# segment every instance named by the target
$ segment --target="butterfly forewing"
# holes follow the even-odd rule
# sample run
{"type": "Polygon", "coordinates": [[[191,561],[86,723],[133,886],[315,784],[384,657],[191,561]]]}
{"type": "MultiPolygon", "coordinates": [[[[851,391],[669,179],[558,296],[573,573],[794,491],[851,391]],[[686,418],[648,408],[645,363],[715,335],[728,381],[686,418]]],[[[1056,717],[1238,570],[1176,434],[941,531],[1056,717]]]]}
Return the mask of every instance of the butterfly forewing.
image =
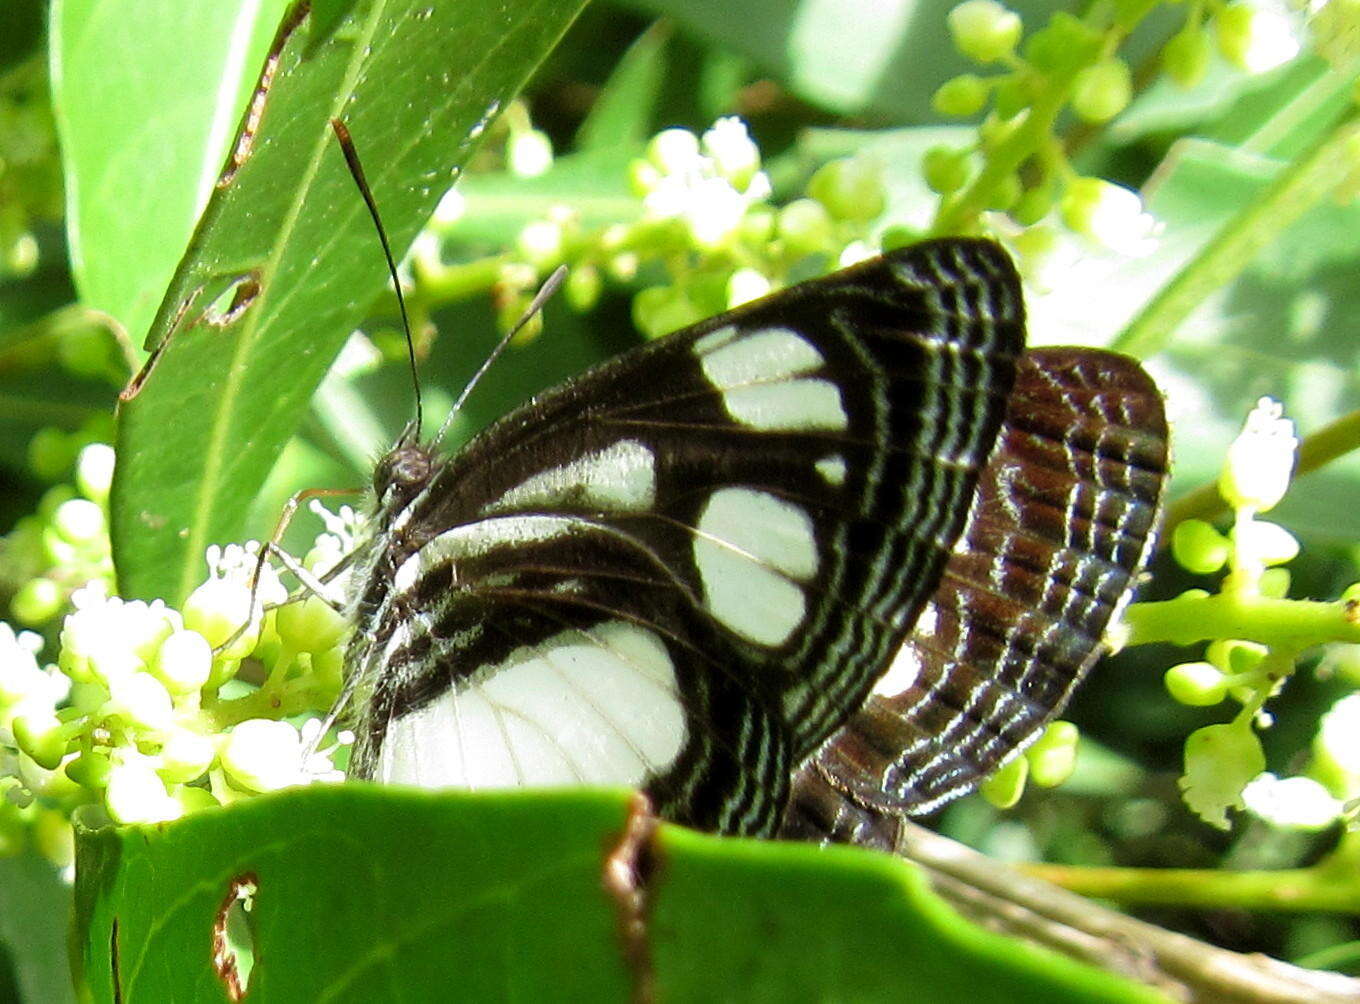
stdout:
{"type": "Polygon", "coordinates": [[[789,835],[830,837],[864,843],[891,842],[879,811],[924,813],[969,790],[1012,753],[1025,747],[1058,712],[1101,651],[1108,624],[1126,602],[1151,546],[1168,465],[1167,432],[1160,393],[1134,361],[1109,353],[1072,348],[1030,351],[1022,360],[997,448],[982,475],[966,529],[919,624],[861,710],[799,771],[784,829],[789,835]]]}
{"type": "Polygon", "coordinates": [[[922,244],[798,286],[641,347],[548,392],[495,424],[448,461],[408,445],[416,475],[379,478],[378,508],[357,580],[350,672],[358,675],[360,713],[353,774],[427,786],[487,787],[582,783],[642,785],[668,818],[723,832],[769,833],[779,820],[792,772],[860,707],[932,596],[963,529],[982,465],[993,448],[1023,346],[1022,294],[1008,257],[988,241],[950,240],[922,244]]]}

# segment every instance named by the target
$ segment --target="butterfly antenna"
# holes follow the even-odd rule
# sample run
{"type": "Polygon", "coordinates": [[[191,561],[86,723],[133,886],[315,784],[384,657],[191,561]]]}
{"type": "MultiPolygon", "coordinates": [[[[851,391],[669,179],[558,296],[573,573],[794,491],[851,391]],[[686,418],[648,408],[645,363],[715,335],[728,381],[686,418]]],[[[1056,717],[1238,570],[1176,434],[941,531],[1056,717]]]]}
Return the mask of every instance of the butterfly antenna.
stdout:
{"type": "Polygon", "coordinates": [[[544,282],[523,314],[511,329],[505,333],[462,390],[434,439],[435,444],[441,441],[453,419],[457,415],[477,384],[513,339],[535,315],[541,311],[544,305],[558,289],[567,275],[567,268],[562,264],[544,282]]]}
{"type": "Polygon", "coordinates": [[[331,118],[330,123],[344,156],[353,179],[367,207],[377,232],[388,267],[400,310],[413,383],[415,404],[415,418],[413,426],[417,438],[423,422],[423,411],[413,338],[406,305],[396,265],[384,227],[373,195],[367,182],[350,133],[345,125],[337,118],[331,118]]]}

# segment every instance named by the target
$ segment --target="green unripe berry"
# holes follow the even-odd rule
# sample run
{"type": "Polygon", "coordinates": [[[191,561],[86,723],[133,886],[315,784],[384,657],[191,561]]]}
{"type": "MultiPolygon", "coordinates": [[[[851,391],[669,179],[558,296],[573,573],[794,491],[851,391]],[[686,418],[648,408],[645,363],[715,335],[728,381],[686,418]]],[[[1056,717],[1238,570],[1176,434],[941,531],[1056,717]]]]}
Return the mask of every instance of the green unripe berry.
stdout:
{"type": "Polygon", "coordinates": [[[972,74],[962,74],[947,81],[937,89],[932,98],[932,106],[937,113],[943,116],[962,118],[970,117],[978,113],[985,106],[990,90],[989,85],[979,76],[972,74]]]}
{"type": "Polygon", "coordinates": [[[1188,519],[1177,524],[1172,535],[1172,553],[1176,561],[1183,567],[1196,574],[1211,574],[1220,570],[1226,562],[1231,550],[1230,542],[1211,525],[1203,520],[1188,519]]]}
{"type": "Polygon", "coordinates": [[[1024,756],[1017,756],[995,772],[979,786],[979,791],[988,802],[1000,809],[1008,809],[1017,804],[1023,793],[1029,770],[1029,760],[1024,756]]]}
{"type": "Polygon", "coordinates": [[[948,25],[956,47],[962,54],[980,63],[992,63],[1011,54],[1019,41],[1022,25],[1019,15],[993,0],[966,0],[951,10],[947,17],[948,25]]]}
{"type": "Polygon", "coordinates": [[[1100,123],[1106,122],[1124,110],[1131,98],[1132,88],[1131,76],[1128,66],[1119,58],[1111,58],[1087,67],[1078,74],[1074,82],[1071,106],[1078,116],[1089,122],[1100,123]]]}
{"type": "Polygon", "coordinates": [[[1164,685],[1172,697],[1181,704],[1192,706],[1210,706],[1220,703],[1227,695],[1226,678],[1220,669],[1208,662],[1187,662],[1172,667],[1164,674],[1164,685]]]}
{"type": "Polygon", "coordinates": [[[882,213],[886,203],[886,195],[883,188],[881,167],[869,158],[843,158],[829,162],[818,169],[808,184],[808,194],[822,204],[833,218],[858,222],[866,222],[874,219],[882,213]]]}
{"type": "Polygon", "coordinates": [[[936,146],[926,151],[923,157],[922,168],[924,179],[929,187],[938,194],[948,194],[959,189],[968,181],[968,155],[966,151],[955,150],[945,146],[936,146]]]}
{"type": "Polygon", "coordinates": [[[1205,32],[1198,26],[1187,25],[1184,29],[1168,41],[1162,51],[1162,63],[1164,72],[1179,86],[1186,89],[1192,88],[1202,81],[1207,71],[1211,49],[1211,44],[1205,32]]]}

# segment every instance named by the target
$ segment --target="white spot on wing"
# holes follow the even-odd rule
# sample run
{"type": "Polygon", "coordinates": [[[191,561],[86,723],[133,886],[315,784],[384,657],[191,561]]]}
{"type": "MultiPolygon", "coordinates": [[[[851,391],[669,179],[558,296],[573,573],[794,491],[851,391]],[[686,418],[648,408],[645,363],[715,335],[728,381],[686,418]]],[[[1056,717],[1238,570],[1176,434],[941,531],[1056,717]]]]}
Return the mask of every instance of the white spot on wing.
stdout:
{"type": "Polygon", "coordinates": [[[608,622],[591,630],[567,630],[537,645],[518,648],[499,666],[482,668],[479,685],[448,691],[423,708],[391,722],[379,755],[378,775],[390,781],[424,787],[492,788],[586,784],[637,786],[672,763],[685,742],[685,718],[678,697],[673,666],[665,646],[652,631],[624,622],[608,622]]]}
{"type": "Polygon", "coordinates": [[[827,483],[838,487],[842,485],[846,476],[847,466],[844,457],[837,455],[830,455],[815,462],[814,466],[817,471],[827,483]]]}
{"type": "Polygon", "coordinates": [[[621,440],[601,450],[580,456],[559,467],[540,472],[515,487],[486,509],[488,513],[532,506],[572,504],[618,512],[635,512],[649,510],[654,505],[656,486],[655,459],[651,449],[636,440],[621,440]]]}
{"type": "Polygon", "coordinates": [[[427,570],[447,561],[457,562],[462,559],[483,555],[497,548],[544,541],[568,534],[580,521],[567,516],[521,515],[492,518],[455,527],[435,537],[403,562],[394,576],[393,587],[395,592],[402,592],[410,588],[427,570]]]}
{"type": "Polygon", "coordinates": [[[772,431],[793,431],[813,429],[844,430],[848,425],[839,390],[827,379],[800,377],[822,368],[825,360],[813,342],[791,330],[779,328],[758,329],[737,335],[736,329],[728,326],[703,337],[693,346],[707,381],[722,394],[725,409],[734,420],[753,428],[772,431]]]}
{"type": "Polygon", "coordinates": [[[693,555],[702,581],[706,608],[724,625],[748,639],[767,646],[783,644],[802,621],[806,610],[806,598],[798,582],[810,580],[816,573],[818,562],[813,523],[803,509],[764,492],[743,488],[725,488],[714,492],[699,517],[693,555]]]}
{"type": "Polygon", "coordinates": [[[911,688],[920,676],[922,665],[920,655],[909,642],[900,647],[888,669],[872,688],[872,693],[882,696],[893,696],[903,693],[911,688]]]}

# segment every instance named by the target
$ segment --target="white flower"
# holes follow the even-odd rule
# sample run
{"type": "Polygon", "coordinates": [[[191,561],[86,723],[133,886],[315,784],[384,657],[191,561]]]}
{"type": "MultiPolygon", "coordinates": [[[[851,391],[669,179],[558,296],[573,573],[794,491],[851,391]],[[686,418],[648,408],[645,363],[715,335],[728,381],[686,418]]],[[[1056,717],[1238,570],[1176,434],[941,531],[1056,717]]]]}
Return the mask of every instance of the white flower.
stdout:
{"type": "Polygon", "coordinates": [[[131,754],[122,762],[111,766],[105,800],[110,814],[115,821],[122,823],[145,823],[166,821],[178,818],[183,812],[182,804],[168,794],[164,783],[152,767],[149,759],[135,754],[131,754]]]}
{"type": "Polygon", "coordinates": [[[1331,796],[1323,786],[1311,778],[1297,777],[1281,779],[1270,773],[1263,773],[1253,780],[1243,789],[1242,798],[1247,809],[1259,817],[1280,826],[1302,829],[1321,829],[1338,818],[1342,810],[1342,803],[1331,796]]]}
{"type": "Polygon", "coordinates": [[[1243,430],[1229,447],[1223,473],[1218,484],[1225,500],[1236,509],[1244,508],[1259,512],[1267,511],[1280,501],[1288,487],[1298,443],[1292,422],[1283,418],[1282,405],[1264,396],[1247,418],[1243,430]]]}
{"type": "Polygon", "coordinates": [[[306,783],[309,779],[303,769],[303,745],[298,730],[287,722],[264,719],[251,719],[234,726],[220,755],[221,764],[236,785],[252,791],[263,792],[306,783]]]}
{"type": "Polygon", "coordinates": [[[1090,210],[1089,231],[1092,237],[1111,250],[1133,257],[1148,255],[1156,249],[1160,223],[1144,210],[1142,199],[1136,192],[1118,185],[1102,183],[1098,196],[1090,210]]]}

